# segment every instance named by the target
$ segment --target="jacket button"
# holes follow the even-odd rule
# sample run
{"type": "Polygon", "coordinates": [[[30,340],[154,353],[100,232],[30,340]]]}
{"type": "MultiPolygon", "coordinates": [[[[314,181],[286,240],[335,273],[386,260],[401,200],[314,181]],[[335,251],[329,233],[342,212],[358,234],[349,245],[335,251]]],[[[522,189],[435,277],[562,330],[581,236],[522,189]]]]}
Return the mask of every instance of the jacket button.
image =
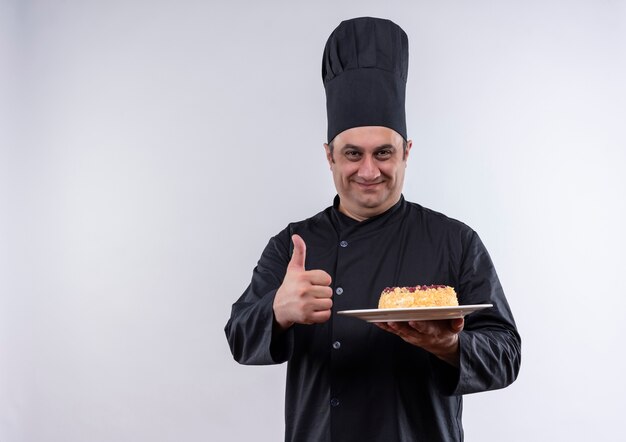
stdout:
{"type": "Polygon", "coordinates": [[[336,407],[339,405],[339,400],[336,398],[332,398],[330,401],[331,406],[336,407]]]}
{"type": "Polygon", "coordinates": [[[340,350],[341,345],[340,341],[335,341],[332,345],[334,349],[338,350],[339,348],[340,350]]]}
{"type": "Polygon", "coordinates": [[[343,239],[340,243],[340,246],[344,248],[348,246],[348,242],[344,240],[343,239]]]}
{"type": "Polygon", "coordinates": [[[337,287],[335,291],[336,294],[339,295],[343,294],[344,291],[342,287],[337,287]]]}

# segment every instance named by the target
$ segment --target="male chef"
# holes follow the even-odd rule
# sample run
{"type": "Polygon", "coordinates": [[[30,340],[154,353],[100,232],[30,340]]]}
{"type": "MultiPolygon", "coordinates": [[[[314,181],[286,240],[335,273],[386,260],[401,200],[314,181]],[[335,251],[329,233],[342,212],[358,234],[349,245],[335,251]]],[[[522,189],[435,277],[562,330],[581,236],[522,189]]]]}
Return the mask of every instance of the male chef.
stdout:
{"type": "Polygon", "coordinates": [[[322,74],[327,100],[328,131],[325,152],[337,192],[333,205],[308,219],[292,223],[270,240],[253,272],[251,283],[234,305],[225,331],[233,356],[239,363],[252,365],[288,363],[285,416],[287,441],[463,441],[462,395],[505,387],[516,379],[520,365],[521,340],[493,264],[479,236],[468,225],[404,199],[402,189],[412,145],[406,134],[405,93],[408,70],[408,37],[402,29],[389,20],[366,17],[343,21],[330,35],[323,53],[322,74]],[[374,323],[338,314],[342,310],[375,308],[384,287],[427,285],[432,284],[454,286],[460,304],[494,304],[463,319],[374,323]]]}

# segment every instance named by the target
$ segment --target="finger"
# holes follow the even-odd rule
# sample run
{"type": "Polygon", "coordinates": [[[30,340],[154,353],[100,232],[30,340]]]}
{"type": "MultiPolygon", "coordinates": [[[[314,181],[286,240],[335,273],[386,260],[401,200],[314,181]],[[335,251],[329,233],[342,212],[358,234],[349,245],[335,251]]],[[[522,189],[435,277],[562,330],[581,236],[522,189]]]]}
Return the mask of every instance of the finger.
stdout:
{"type": "Polygon", "coordinates": [[[332,280],[331,276],[326,272],[322,270],[311,270],[307,272],[307,274],[312,285],[328,286],[331,284],[332,280]]]}
{"type": "Polygon", "coordinates": [[[416,339],[420,338],[421,334],[412,328],[408,323],[404,322],[388,322],[389,331],[394,334],[400,337],[407,342],[411,341],[416,344],[416,339]]]}
{"type": "Polygon", "coordinates": [[[331,298],[333,293],[331,288],[327,286],[311,286],[307,291],[308,294],[311,295],[316,298],[331,298]]]}
{"type": "Polygon", "coordinates": [[[453,334],[458,334],[463,329],[464,321],[462,318],[454,318],[456,319],[444,320],[420,321],[410,321],[408,324],[411,328],[421,335],[437,336],[443,336],[453,334]]]}
{"type": "Polygon", "coordinates": [[[311,313],[310,318],[311,323],[321,323],[325,322],[329,320],[331,316],[331,310],[321,310],[323,311],[318,311],[311,313]]]}
{"type": "Polygon", "coordinates": [[[418,333],[425,334],[429,333],[431,329],[431,324],[428,323],[428,321],[412,321],[408,322],[408,324],[411,328],[418,332],[418,333]]]}
{"type": "Polygon", "coordinates": [[[377,326],[382,329],[393,334],[414,345],[421,345],[422,341],[422,335],[420,334],[405,322],[387,322],[385,323],[376,323],[377,326]]]}
{"type": "Polygon", "coordinates": [[[392,333],[395,334],[395,331],[389,327],[388,323],[384,322],[374,322],[373,324],[382,330],[383,330],[386,332],[392,333]]]}
{"type": "Polygon", "coordinates": [[[332,299],[328,298],[320,298],[322,299],[317,299],[312,305],[313,311],[322,311],[331,310],[333,303],[332,299]]]}
{"type": "Polygon", "coordinates": [[[464,327],[464,318],[458,318],[450,320],[450,330],[454,333],[456,334],[462,331],[464,327]]]}
{"type": "Polygon", "coordinates": [[[408,334],[413,333],[416,331],[414,329],[409,323],[405,322],[390,322],[392,323],[388,323],[391,329],[392,329],[398,334],[404,335],[408,334]]]}
{"type": "Polygon", "coordinates": [[[292,238],[294,248],[293,249],[293,253],[290,261],[288,265],[288,269],[295,270],[305,270],[306,249],[306,245],[303,239],[299,235],[295,234],[291,236],[292,238]]]}
{"type": "Polygon", "coordinates": [[[386,323],[382,322],[372,322],[374,325],[383,330],[388,331],[388,327],[386,323]]]}

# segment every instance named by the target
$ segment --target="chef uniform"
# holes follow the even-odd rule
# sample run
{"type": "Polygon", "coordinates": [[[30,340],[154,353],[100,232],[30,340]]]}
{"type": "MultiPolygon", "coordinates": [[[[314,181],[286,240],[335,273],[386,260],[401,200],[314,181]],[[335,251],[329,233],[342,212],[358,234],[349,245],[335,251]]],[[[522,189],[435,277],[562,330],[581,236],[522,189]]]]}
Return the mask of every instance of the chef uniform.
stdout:
{"type": "MultiPolygon", "coordinates": [[[[461,222],[401,198],[395,205],[383,213],[360,222],[341,213],[338,195],[332,206],[308,219],[290,224],[270,240],[253,272],[251,283],[233,307],[225,331],[233,356],[239,363],[252,365],[288,363],[285,413],[287,441],[463,441],[462,412],[462,394],[506,387],[516,379],[520,365],[521,341],[497,274],[488,253],[476,232],[461,222]],[[475,312],[466,317],[464,330],[459,334],[459,368],[453,367],[430,353],[362,320],[337,314],[341,310],[376,308],[381,291],[387,286],[413,286],[443,284],[455,287],[461,305],[491,303],[494,307],[475,312]],[[295,324],[282,334],[276,330],[272,303],[286,273],[293,249],[291,235],[299,234],[307,245],[305,268],[325,270],[332,278],[333,304],[331,317],[327,322],[311,325],[295,324]]],[[[328,139],[349,128],[374,125],[390,127],[406,139],[404,99],[408,65],[408,40],[403,30],[388,20],[361,18],[342,22],[329,38],[325,48],[322,71],[326,89],[329,124],[328,139]]]]}

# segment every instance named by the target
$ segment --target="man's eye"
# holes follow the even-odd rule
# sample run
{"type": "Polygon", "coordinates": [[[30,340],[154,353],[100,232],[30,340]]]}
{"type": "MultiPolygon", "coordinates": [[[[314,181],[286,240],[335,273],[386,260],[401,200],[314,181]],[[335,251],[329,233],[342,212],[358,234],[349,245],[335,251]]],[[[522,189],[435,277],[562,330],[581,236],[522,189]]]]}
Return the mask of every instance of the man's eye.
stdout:
{"type": "Polygon", "coordinates": [[[352,160],[360,158],[360,152],[356,151],[347,151],[346,150],[345,155],[347,158],[352,160]]]}
{"type": "Polygon", "coordinates": [[[378,151],[377,154],[376,154],[379,159],[383,159],[391,157],[392,153],[392,151],[390,150],[385,149],[385,150],[378,151]]]}

